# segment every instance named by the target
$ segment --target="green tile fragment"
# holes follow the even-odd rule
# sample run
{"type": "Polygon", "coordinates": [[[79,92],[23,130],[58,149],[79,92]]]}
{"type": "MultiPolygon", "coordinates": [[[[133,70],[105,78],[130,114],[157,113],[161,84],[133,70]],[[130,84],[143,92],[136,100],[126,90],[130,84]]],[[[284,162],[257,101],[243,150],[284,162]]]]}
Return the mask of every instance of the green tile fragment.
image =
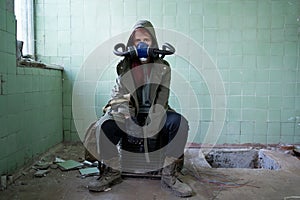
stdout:
{"type": "Polygon", "coordinates": [[[69,170],[78,168],[82,167],[82,164],[76,161],[72,160],[67,160],[67,161],[60,163],[56,164],[63,170],[69,170]]]}

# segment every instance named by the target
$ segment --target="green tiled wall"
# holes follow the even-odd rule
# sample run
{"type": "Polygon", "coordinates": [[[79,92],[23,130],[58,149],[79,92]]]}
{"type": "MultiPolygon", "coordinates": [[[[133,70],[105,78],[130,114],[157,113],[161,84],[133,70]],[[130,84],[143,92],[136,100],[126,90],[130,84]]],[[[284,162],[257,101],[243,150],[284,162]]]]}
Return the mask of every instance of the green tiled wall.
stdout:
{"type": "Polygon", "coordinates": [[[15,17],[13,11],[13,0],[3,0],[0,4],[0,61],[0,78],[2,81],[0,87],[0,174],[7,174],[12,173],[38,155],[45,152],[49,148],[62,141],[62,72],[58,70],[52,70],[32,68],[16,67],[16,56],[15,47],[16,42],[15,17]]]}
{"type": "MultiPolygon", "coordinates": [[[[66,140],[74,140],[78,139],[73,121],[71,99],[73,83],[77,73],[85,59],[94,48],[111,37],[131,29],[134,23],[139,19],[150,19],[156,27],[178,31],[191,38],[205,49],[219,70],[225,89],[227,102],[225,123],[218,143],[259,143],[263,144],[284,143],[300,143],[300,87],[299,56],[300,48],[299,35],[300,21],[299,17],[300,9],[300,1],[296,0],[174,0],[111,0],[96,1],[74,0],[59,1],[53,0],[36,1],[37,49],[39,58],[45,61],[60,64],[65,67],[63,96],[64,128],[64,136],[66,140]]],[[[191,130],[197,131],[190,134],[196,135],[194,142],[201,143],[206,133],[212,118],[211,98],[204,80],[193,72],[194,68],[185,61],[168,57],[173,69],[181,74],[194,89],[199,99],[199,104],[201,113],[199,119],[190,119],[191,130]],[[195,129],[200,123],[200,129],[195,129]]],[[[98,88],[96,98],[99,102],[99,109],[106,103],[114,80],[113,76],[114,70],[113,66],[98,88]]],[[[178,107],[177,98],[173,96],[169,99],[173,107],[178,107]]]]}

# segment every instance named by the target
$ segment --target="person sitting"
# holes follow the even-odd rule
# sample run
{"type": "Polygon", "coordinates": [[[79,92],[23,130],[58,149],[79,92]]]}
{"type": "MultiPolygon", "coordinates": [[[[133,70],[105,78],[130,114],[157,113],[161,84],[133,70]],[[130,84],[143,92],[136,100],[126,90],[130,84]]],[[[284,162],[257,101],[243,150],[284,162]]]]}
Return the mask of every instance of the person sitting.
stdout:
{"type": "MultiPolygon", "coordinates": [[[[117,75],[116,84],[113,89],[112,96],[108,103],[105,107],[103,116],[94,124],[94,128],[89,130],[99,131],[96,143],[99,148],[97,158],[107,166],[100,178],[89,183],[88,188],[91,191],[102,191],[122,181],[121,175],[120,156],[117,146],[125,135],[131,142],[140,141],[144,141],[140,139],[154,138],[158,135],[163,138],[165,151],[163,167],[161,173],[161,182],[162,188],[170,190],[176,195],[182,197],[187,197],[192,196],[192,190],[190,186],[180,180],[178,177],[176,169],[179,157],[184,154],[184,150],[187,140],[189,127],[187,119],[180,114],[176,112],[169,106],[168,101],[170,93],[171,69],[169,63],[161,57],[155,55],[142,57],[126,55],[117,65],[117,75]],[[141,118],[146,119],[141,124],[141,118]]],[[[140,46],[152,48],[153,49],[158,48],[158,44],[155,31],[153,25],[148,20],[140,20],[135,25],[127,43],[126,49],[133,47],[139,50],[140,46]]]]}

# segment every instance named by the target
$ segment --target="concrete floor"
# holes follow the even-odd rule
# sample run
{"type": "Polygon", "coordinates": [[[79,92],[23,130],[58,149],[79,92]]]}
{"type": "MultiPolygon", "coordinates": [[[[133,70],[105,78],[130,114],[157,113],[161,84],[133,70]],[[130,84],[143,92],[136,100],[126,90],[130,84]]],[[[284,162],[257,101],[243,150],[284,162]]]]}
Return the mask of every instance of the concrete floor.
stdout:
{"type": "MultiPolygon", "coordinates": [[[[275,151],[277,152],[269,152],[276,158],[282,167],[282,170],[251,169],[241,169],[233,168],[229,169],[215,168],[210,168],[203,166],[199,167],[195,165],[192,157],[186,159],[186,163],[185,175],[181,177],[192,187],[195,193],[191,198],[178,198],[160,188],[160,180],[145,178],[125,178],[122,183],[114,186],[110,191],[98,193],[89,192],[87,188],[88,182],[96,177],[91,177],[81,178],[78,170],[62,171],[59,169],[50,169],[50,172],[44,177],[38,178],[33,175],[36,171],[30,167],[25,169],[14,175],[16,178],[12,184],[8,185],[7,189],[0,192],[0,200],[39,200],[50,200],[54,199],[67,200],[92,200],[96,199],[111,200],[162,200],[191,199],[189,200],[208,199],[233,200],[237,199],[250,200],[257,200],[264,199],[269,200],[300,199],[300,162],[296,157],[275,151]]],[[[83,148],[80,144],[62,144],[52,149],[40,158],[45,161],[53,160],[56,157],[81,161],[85,158],[83,148]]]]}

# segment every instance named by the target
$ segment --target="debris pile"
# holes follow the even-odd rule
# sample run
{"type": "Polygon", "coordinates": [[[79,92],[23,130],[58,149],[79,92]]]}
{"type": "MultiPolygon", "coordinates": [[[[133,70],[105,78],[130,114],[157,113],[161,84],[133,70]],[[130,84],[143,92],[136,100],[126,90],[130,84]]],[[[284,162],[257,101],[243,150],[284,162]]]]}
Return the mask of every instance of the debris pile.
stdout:
{"type": "Polygon", "coordinates": [[[59,168],[62,171],[74,170],[78,170],[82,178],[84,178],[88,176],[92,176],[99,175],[100,172],[98,168],[98,160],[93,163],[89,161],[85,160],[81,162],[80,162],[73,160],[65,160],[58,157],[57,156],[53,162],[46,162],[40,161],[33,166],[33,167],[36,171],[34,174],[35,177],[42,177],[47,175],[50,171],[50,169],[55,169],[59,168]]]}
{"type": "MultiPolygon", "coordinates": [[[[31,166],[28,170],[28,172],[22,172],[22,175],[32,174],[34,179],[35,178],[42,178],[47,176],[53,170],[59,170],[63,172],[64,172],[72,170],[78,170],[79,174],[78,176],[82,178],[84,178],[90,176],[96,176],[100,175],[100,171],[98,167],[98,161],[92,162],[86,160],[80,161],[76,161],[71,159],[65,160],[61,158],[57,157],[51,161],[47,161],[47,159],[43,158],[31,166]]],[[[6,190],[8,186],[9,185],[13,183],[14,183],[14,179],[12,175],[6,176],[8,175],[2,175],[1,178],[0,186],[0,190],[6,190]]],[[[14,184],[17,185],[19,184],[14,184]]]]}
{"type": "Polygon", "coordinates": [[[284,153],[289,154],[290,154],[297,157],[299,160],[300,158],[300,146],[289,144],[283,144],[279,145],[279,150],[284,151],[284,153]]]}

